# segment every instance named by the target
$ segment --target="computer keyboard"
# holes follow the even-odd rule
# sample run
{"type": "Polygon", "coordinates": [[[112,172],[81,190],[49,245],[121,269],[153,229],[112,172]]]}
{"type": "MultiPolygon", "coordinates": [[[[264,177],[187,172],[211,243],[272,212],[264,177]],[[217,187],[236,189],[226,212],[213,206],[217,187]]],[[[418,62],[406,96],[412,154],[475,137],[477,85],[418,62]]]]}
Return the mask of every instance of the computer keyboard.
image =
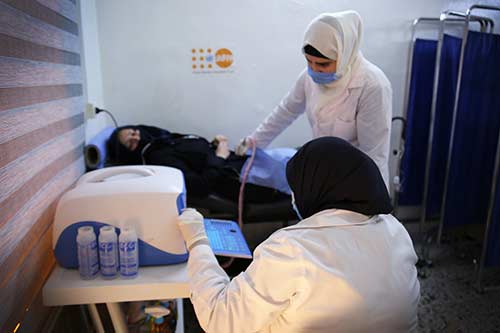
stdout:
{"type": "Polygon", "coordinates": [[[207,236],[210,242],[211,247],[215,254],[218,255],[243,258],[252,258],[251,253],[244,237],[237,223],[233,221],[228,220],[204,219],[204,223],[207,236]]]}

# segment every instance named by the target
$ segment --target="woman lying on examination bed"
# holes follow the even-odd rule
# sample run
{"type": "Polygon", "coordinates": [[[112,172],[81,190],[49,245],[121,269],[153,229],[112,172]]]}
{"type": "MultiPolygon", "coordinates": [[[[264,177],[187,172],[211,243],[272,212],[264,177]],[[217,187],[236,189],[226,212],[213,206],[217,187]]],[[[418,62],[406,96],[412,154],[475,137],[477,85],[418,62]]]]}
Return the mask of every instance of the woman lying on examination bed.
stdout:
{"type": "MultiPolygon", "coordinates": [[[[111,135],[107,142],[107,165],[140,165],[144,164],[168,166],[180,169],[184,174],[188,195],[198,197],[204,197],[212,192],[231,200],[237,200],[240,186],[239,177],[247,156],[238,156],[228,149],[227,137],[217,135],[212,144],[202,137],[189,134],[172,133],[167,130],[151,126],[140,125],[136,126],[130,125],[117,128],[111,135]]],[[[288,198],[287,195],[271,188],[246,183],[245,192],[245,201],[256,203],[268,202],[288,198]]]]}
{"type": "Polygon", "coordinates": [[[420,287],[415,266],[417,259],[411,239],[402,224],[390,214],[392,209],[384,181],[375,163],[365,154],[342,139],[331,137],[324,137],[312,141],[303,146],[287,165],[287,176],[300,220],[298,224],[277,231],[255,249],[253,261],[247,269],[231,280],[219,266],[206,238],[202,217],[195,209],[187,209],[180,215],[178,223],[189,250],[188,270],[191,292],[191,299],[201,326],[209,332],[407,332],[416,328],[420,287]]]}

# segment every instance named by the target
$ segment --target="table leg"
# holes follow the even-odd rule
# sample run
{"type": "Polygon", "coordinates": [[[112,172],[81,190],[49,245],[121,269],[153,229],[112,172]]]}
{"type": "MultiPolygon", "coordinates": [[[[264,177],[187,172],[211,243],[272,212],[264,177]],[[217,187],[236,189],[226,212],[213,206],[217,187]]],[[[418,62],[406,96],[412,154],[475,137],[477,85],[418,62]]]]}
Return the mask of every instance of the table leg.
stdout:
{"type": "Polygon", "coordinates": [[[101,320],[95,304],[88,304],[87,307],[95,329],[97,333],[105,333],[102,322],[101,320]]]}
{"type": "Polygon", "coordinates": [[[177,307],[177,312],[178,316],[177,321],[175,333],[184,333],[184,324],[183,303],[183,299],[179,298],[180,299],[176,299],[177,307]]]}
{"type": "Polygon", "coordinates": [[[128,329],[126,324],[125,317],[120,307],[120,303],[106,303],[107,308],[114,327],[116,333],[127,333],[128,329]]]}

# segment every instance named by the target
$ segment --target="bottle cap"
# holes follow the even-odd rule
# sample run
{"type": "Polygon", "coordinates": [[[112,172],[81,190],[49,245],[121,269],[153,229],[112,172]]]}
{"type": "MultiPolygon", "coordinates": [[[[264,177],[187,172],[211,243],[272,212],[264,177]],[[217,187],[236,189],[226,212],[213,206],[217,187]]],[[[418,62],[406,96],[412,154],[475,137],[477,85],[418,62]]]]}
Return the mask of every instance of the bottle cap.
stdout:
{"type": "Polygon", "coordinates": [[[114,234],[115,232],[115,228],[112,226],[108,225],[106,226],[102,226],[99,230],[100,234],[114,234]]]}
{"type": "Polygon", "coordinates": [[[82,226],[84,227],[79,227],[78,230],[78,234],[90,234],[94,232],[94,230],[92,226],[82,226]]]}
{"type": "Polygon", "coordinates": [[[121,234],[126,235],[135,235],[135,228],[133,226],[127,225],[121,229],[121,234]]]}

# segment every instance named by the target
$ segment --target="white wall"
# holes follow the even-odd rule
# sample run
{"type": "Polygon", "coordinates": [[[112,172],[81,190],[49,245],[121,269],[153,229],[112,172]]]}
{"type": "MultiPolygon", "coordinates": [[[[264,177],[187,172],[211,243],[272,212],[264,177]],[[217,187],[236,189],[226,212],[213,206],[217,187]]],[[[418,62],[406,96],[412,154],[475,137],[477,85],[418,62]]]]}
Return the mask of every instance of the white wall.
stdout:
{"type": "MultiPolygon", "coordinates": [[[[82,58],[82,64],[85,74],[85,93],[88,102],[100,107],[104,107],[103,89],[101,67],[101,57],[98,40],[98,28],[95,0],[80,0],[81,27],[81,31],[83,43],[82,58]]],[[[105,114],[100,114],[96,118],[86,120],[86,129],[85,133],[87,142],[110,123],[105,114]]]]}
{"type": "MultiPolygon", "coordinates": [[[[199,134],[209,138],[219,133],[227,134],[233,145],[242,137],[250,133],[274,107],[288,90],[305,64],[300,50],[304,28],[319,13],[353,9],[358,11],[364,19],[364,33],[361,49],[367,58],[382,68],[393,85],[394,97],[393,103],[394,115],[402,114],[408,51],[412,21],[418,17],[437,17],[442,10],[448,9],[464,11],[475,3],[500,6],[500,0],[384,0],[380,1],[364,0],[295,0],[249,1],[213,0],[209,2],[197,0],[150,0],[146,1],[128,0],[81,0],[81,7],[84,48],[83,58],[87,81],[86,89],[89,102],[112,111],[121,125],[132,123],[156,125],[173,131],[199,134]],[[209,48],[215,49],[226,47],[234,53],[234,62],[229,73],[195,74],[191,68],[191,48],[209,48]]],[[[301,117],[274,142],[271,146],[298,146],[311,138],[311,132],[305,117],[301,117]]],[[[87,122],[87,141],[110,122],[106,115],[101,115],[87,122]]],[[[492,16],[498,23],[500,14],[475,10],[474,14],[492,16]]],[[[393,147],[397,146],[400,132],[397,126],[393,132],[393,147]]],[[[393,175],[397,161],[393,157],[389,166],[393,175]]],[[[427,34],[424,29],[419,36],[435,36],[435,30],[427,34]]],[[[500,33],[500,23],[495,31],[500,33]]]]}
{"type": "MultiPolygon", "coordinates": [[[[411,23],[415,17],[437,15],[448,1],[443,0],[411,1],[392,0],[380,1],[365,0],[333,1],[312,0],[306,1],[289,0],[259,1],[241,0],[236,3],[230,0],[196,1],[153,0],[145,1],[119,0],[97,1],[97,9],[105,104],[117,117],[120,124],[143,123],[164,127],[173,131],[196,133],[210,138],[219,133],[226,134],[232,143],[251,132],[282,98],[306,64],[300,51],[304,28],[320,12],[356,9],[364,19],[365,33],[361,48],[367,58],[381,67],[392,82],[394,91],[394,114],[400,114],[402,107],[403,91],[411,23]],[[234,54],[233,72],[220,74],[192,74],[191,48],[229,48],[234,54]]],[[[311,131],[304,116],[302,117],[274,142],[273,146],[297,146],[311,138],[311,131]]]]}

